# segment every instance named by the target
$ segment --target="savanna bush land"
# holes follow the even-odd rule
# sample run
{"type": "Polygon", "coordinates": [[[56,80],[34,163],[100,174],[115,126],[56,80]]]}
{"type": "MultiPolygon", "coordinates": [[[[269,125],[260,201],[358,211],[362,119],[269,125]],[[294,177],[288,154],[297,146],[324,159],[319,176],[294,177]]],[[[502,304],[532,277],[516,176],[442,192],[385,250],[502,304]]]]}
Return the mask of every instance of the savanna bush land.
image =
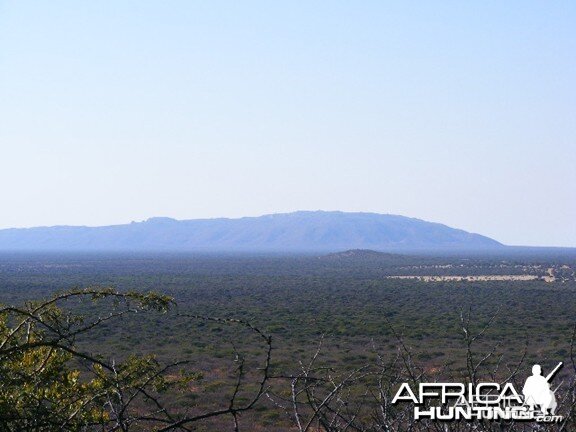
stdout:
{"type": "MultiPolygon", "coordinates": [[[[349,430],[382,430],[370,407],[382,399],[384,371],[396,371],[394,377],[387,375],[388,391],[398,387],[399,378],[413,374],[437,380],[514,379],[523,382],[533,363],[540,363],[546,372],[562,360],[566,365],[557,381],[568,388],[575,371],[572,364],[576,305],[576,254],[554,252],[536,253],[430,255],[409,256],[358,250],[326,255],[291,255],[111,254],[1,254],[0,259],[0,304],[20,305],[68,291],[108,287],[117,293],[160,293],[174,300],[166,310],[138,310],[101,323],[76,337],[74,343],[78,350],[112,364],[150,355],[161,364],[187,362],[178,370],[191,379],[158,398],[173,412],[194,416],[228,407],[231,399],[250,408],[232,415],[232,420],[219,415],[194,423],[194,430],[234,430],[236,421],[247,430],[347,430],[339,422],[350,420],[349,430]],[[324,407],[313,401],[325,399],[334,384],[344,383],[324,407]],[[498,280],[461,280],[452,276],[495,276],[505,276],[498,280]],[[329,383],[326,389],[315,383],[316,394],[302,375],[329,383]],[[294,410],[293,397],[301,384],[302,408],[294,410]],[[265,391],[259,389],[263,366],[267,371],[265,391]],[[372,372],[367,371],[374,365],[380,372],[380,385],[372,372]],[[446,277],[429,282],[424,276],[446,277]],[[471,342],[464,330],[477,337],[471,342]],[[327,419],[336,415],[331,427],[327,419]],[[271,352],[265,341],[270,336],[271,352]],[[514,279],[523,275],[531,279],[514,279]]],[[[111,303],[72,299],[64,306],[89,322],[105,315],[111,303]]],[[[403,430],[409,420],[398,413],[388,430],[403,430]]]]}

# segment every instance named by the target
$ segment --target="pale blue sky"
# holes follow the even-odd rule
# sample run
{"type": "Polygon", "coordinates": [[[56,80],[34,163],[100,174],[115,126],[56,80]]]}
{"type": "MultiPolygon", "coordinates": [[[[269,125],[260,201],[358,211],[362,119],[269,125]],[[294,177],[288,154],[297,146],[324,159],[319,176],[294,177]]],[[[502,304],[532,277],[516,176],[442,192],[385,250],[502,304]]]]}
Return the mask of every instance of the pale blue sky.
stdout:
{"type": "Polygon", "coordinates": [[[231,217],[313,209],[392,213],[421,218],[487,235],[508,244],[576,246],[576,1],[214,1],[52,1],[0,0],[0,228],[63,224],[106,225],[164,215],[181,219],[223,216],[231,217]]]}

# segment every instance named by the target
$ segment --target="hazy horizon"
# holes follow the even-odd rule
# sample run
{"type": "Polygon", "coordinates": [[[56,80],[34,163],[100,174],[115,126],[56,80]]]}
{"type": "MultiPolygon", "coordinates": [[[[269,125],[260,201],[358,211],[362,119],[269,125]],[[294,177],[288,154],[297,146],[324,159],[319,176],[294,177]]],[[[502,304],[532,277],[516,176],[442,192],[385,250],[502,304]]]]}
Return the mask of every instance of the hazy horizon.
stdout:
{"type": "Polygon", "coordinates": [[[509,245],[576,247],[576,81],[576,3],[572,2],[409,2],[308,2],[218,1],[34,2],[0,1],[0,180],[2,195],[1,228],[65,225],[105,226],[165,216],[180,219],[253,216],[315,209],[404,215],[481,234],[509,245]]]}

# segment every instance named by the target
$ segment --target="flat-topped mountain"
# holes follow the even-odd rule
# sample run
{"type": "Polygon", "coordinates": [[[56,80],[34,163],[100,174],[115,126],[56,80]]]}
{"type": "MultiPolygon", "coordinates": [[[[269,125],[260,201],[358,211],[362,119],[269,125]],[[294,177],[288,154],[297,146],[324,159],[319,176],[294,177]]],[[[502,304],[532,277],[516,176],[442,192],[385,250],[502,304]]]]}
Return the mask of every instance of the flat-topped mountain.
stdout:
{"type": "Polygon", "coordinates": [[[449,227],[445,225],[397,215],[315,211],[302,211],[291,213],[229,219],[225,218],[186,220],[179,221],[171,218],[152,218],[142,222],[133,222],[129,224],[97,227],[73,226],[61,226],[0,230],[0,250],[121,251],[187,251],[210,252],[243,251],[262,252],[297,252],[338,251],[354,249],[368,249],[378,251],[406,251],[440,249],[445,250],[484,250],[502,246],[499,242],[484,236],[449,227]]]}

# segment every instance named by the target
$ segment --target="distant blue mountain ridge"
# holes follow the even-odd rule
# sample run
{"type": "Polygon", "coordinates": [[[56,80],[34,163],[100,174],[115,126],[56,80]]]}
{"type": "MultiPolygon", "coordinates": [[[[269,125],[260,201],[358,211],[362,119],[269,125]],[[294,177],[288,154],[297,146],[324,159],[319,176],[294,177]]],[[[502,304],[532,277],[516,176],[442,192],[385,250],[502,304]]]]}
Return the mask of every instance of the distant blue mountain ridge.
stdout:
{"type": "Polygon", "coordinates": [[[293,213],[275,214],[256,217],[179,220],[163,217],[151,218],[143,222],[133,222],[129,224],[96,227],[74,226],[63,226],[9,229],[0,230],[0,251],[172,251],[229,252],[241,251],[262,252],[299,252],[332,251],[351,249],[369,249],[381,251],[450,250],[482,250],[502,247],[502,244],[488,237],[449,227],[445,225],[397,215],[366,213],[353,213],[334,211],[301,211],[293,213]]]}

